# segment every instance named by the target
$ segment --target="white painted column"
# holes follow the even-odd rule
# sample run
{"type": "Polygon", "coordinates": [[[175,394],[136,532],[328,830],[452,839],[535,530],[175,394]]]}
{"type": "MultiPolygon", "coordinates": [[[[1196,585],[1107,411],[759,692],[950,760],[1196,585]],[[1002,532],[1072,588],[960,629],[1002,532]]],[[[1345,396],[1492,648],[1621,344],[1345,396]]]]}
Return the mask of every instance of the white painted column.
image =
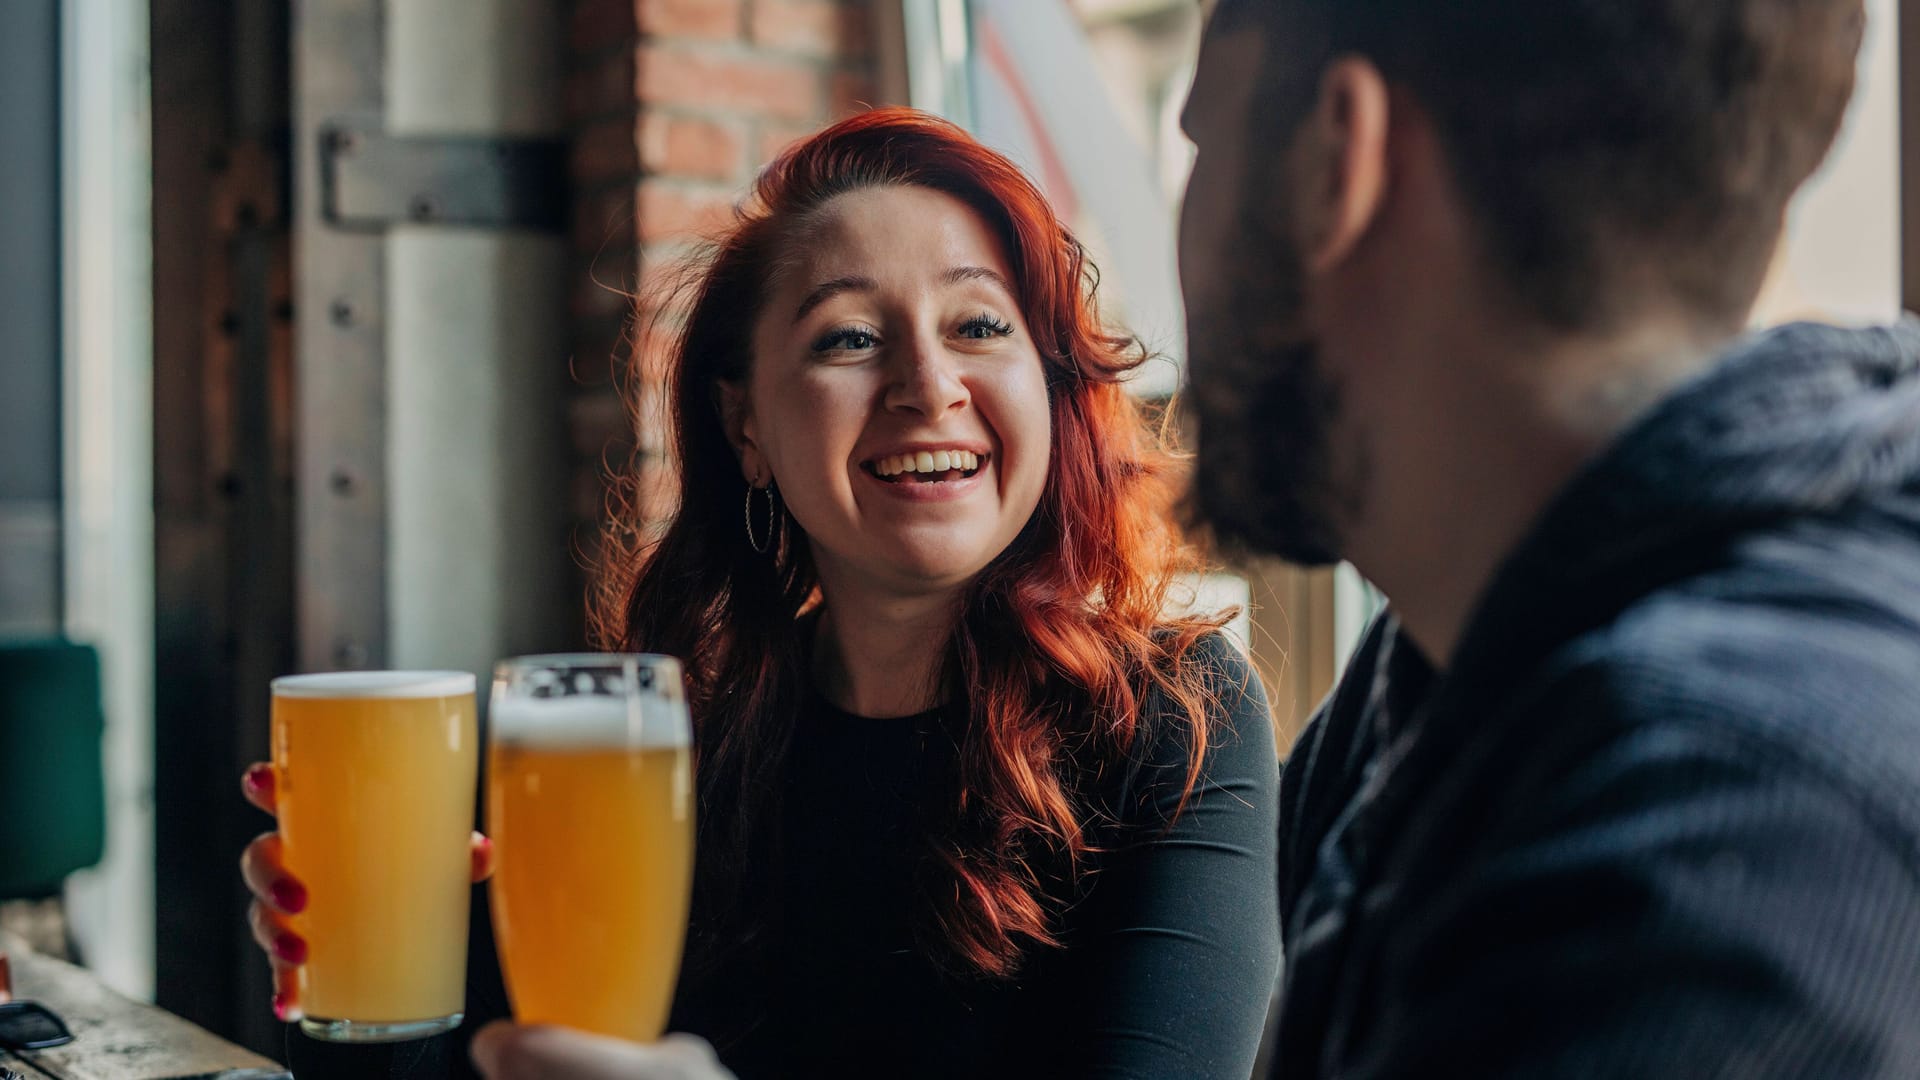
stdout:
{"type": "MultiPolygon", "coordinates": [[[[388,234],[388,483],[390,666],[470,669],[487,681],[493,661],[507,654],[561,648],[575,598],[564,592],[568,573],[562,400],[568,361],[564,237],[530,230],[430,225],[395,225],[388,234]]],[[[563,127],[561,6],[545,0],[394,0],[388,7],[388,130],[395,135],[558,136],[563,127]]]]}
{"type": "Polygon", "coordinates": [[[108,805],[105,858],[96,868],[76,874],[67,885],[68,912],[76,939],[93,969],[112,987],[137,998],[151,999],[154,983],[153,683],[154,659],[152,470],[151,183],[148,46],[149,14],[147,0],[64,0],[61,33],[63,256],[63,445],[65,633],[100,650],[106,723],[103,747],[108,805]]]}

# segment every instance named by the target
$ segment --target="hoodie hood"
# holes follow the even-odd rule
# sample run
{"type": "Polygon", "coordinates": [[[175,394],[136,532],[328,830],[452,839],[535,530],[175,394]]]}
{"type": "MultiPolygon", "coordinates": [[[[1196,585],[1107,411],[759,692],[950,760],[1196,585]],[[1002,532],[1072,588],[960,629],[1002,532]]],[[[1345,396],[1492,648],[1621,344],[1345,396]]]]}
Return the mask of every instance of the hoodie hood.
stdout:
{"type": "MultiPolygon", "coordinates": [[[[1685,541],[1704,530],[1737,529],[1784,516],[1834,513],[1852,501],[1920,492],[1920,322],[1909,320],[1891,326],[1852,330],[1815,324],[1798,324],[1750,336],[1731,349],[1711,369],[1655,408],[1577,477],[1542,522],[1545,532],[1575,503],[1589,530],[1596,513],[1649,548],[1685,541]]],[[[1603,546],[1582,555],[1605,563],[1614,555],[1603,546]]]]}
{"type": "Polygon", "coordinates": [[[1861,330],[1800,323],[1741,338],[1708,369],[1657,405],[1576,475],[1553,500],[1489,586],[1456,658],[1456,669],[1481,661],[1509,664],[1554,646],[1654,589],[1712,564],[1739,537],[1799,518],[1839,516],[1861,506],[1889,507],[1920,523],[1920,321],[1861,330]]]}

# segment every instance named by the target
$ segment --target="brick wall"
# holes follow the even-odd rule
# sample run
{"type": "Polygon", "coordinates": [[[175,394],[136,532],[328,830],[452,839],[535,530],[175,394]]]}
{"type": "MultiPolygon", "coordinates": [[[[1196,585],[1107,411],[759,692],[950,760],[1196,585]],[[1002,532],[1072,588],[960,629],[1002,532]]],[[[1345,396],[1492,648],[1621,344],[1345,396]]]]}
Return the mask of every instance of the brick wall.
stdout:
{"type": "MultiPolygon", "coordinates": [[[[657,423],[642,422],[634,432],[613,389],[615,373],[635,380],[643,392],[659,380],[651,365],[629,360],[624,333],[637,283],[653,284],[700,233],[726,223],[731,205],[761,166],[789,142],[879,99],[876,44],[889,0],[572,0],[569,13],[568,98],[573,196],[571,314],[575,387],[570,406],[572,506],[580,548],[591,553],[604,507],[607,466],[624,464],[637,445],[643,476],[662,477],[664,445],[657,423]]],[[[656,520],[672,506],[668,485],[649,482],[648,515],[656,520]]]]}

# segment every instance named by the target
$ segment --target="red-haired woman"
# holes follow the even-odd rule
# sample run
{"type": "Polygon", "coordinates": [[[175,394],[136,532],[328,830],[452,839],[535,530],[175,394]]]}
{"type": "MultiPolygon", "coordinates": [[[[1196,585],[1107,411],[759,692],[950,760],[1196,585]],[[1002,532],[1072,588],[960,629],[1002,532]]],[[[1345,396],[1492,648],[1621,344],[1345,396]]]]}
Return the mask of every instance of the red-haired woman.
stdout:
{"type": "Polygon", "coordinates": [[[672,653],[691,660],[700,798],[699,886],[676,1026],[709,1037],[739,1074],[1247,1076],[1277,967],[1274,848],[1276,761],[1263,695],[1214,620],[1163,615],[1174,575],[1200,567],[1171,524],[1172,465],[1121,382],[1142,354],[1100,324],[1083,251],[1016,167],[950,124],[909,110],[873,110],[820,133],[770,165],[697,283],[670,382],[682,505],[661,539],[622,532],[597,624],[607,647],[672,653]]]}
{"type": "MultiPolygon", "coordinates": [[[[1277,972],[1275,749],[1262,690],[1213,618],[1167,616],[1169,586],[1201,566],[1172,523],[1176,467],[1122,383],[1144,354],[1100,323],[1084,252],[1017,168],[951,124],[906,109],[869,111],[804,141],[769,167],[700,275],[672,356],[671,403],[681,504],[661,537],[618,523],[595,625],[606,648],[675,654],[689,661],[699,790],[696,901],[673,1026],[706,1037],[739,1076],[1247,1077],[1277,972]]],[[[555,1076],[603,1051],[617,1076],[621,1050],[582,1036],[494,1029],[475,1055],[496,1075],[555,1076]]]]}

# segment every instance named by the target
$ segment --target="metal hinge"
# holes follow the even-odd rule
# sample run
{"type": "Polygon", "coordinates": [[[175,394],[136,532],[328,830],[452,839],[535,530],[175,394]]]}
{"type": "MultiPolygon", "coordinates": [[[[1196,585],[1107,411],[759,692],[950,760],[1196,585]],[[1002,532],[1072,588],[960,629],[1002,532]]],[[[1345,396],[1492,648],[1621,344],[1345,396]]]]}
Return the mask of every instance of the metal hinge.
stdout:
{"type": "Polygon", "coordinates": [[[533,228],[558,232],[566,223],[566,146],[558,139],[514,139],[462,136],[396,136],[375,130],[331,126],[321,132],[322,213],[328,222],[343,228],[377,230],[399,223],[533,228]]]}

